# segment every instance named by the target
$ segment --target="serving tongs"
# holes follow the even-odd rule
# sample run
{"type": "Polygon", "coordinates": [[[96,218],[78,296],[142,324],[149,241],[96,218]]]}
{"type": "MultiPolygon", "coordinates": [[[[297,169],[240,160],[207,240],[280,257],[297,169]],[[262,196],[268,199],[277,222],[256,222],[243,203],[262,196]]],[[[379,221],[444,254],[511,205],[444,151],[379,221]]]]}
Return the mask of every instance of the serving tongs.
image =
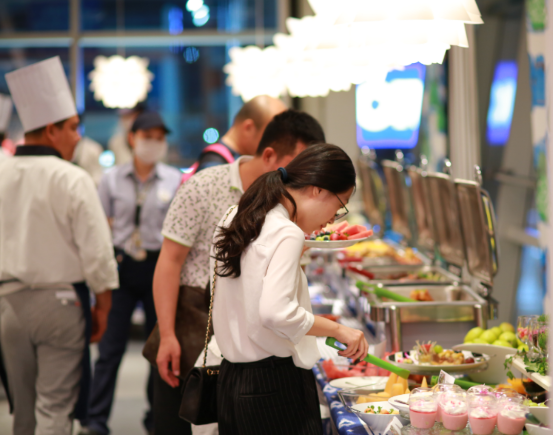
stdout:
{"type": "MultiPolygon", "coordinates": [[[[396,374],[402,378],[407,379],[410,374],[410,371],[405,369],[400,368],[395,365],[373,355],[367,354],[363,361],[384,369],[396,374]]],[[[346,349],[346,345],[337,341],[334,337],[328,337],[326,340],[326,345],[338,350],[341,351],[346,349]]]]}
{"type": "Polygon", "coordinates": [[[362,281],[357,281],[355,286],[365,293],[374,294],[379,297],[383,297],[399,302],[418,302],[417,300],[404,296],[398,294],[385,288],[380,285],[376,284],[372,284],[362,281]]]}

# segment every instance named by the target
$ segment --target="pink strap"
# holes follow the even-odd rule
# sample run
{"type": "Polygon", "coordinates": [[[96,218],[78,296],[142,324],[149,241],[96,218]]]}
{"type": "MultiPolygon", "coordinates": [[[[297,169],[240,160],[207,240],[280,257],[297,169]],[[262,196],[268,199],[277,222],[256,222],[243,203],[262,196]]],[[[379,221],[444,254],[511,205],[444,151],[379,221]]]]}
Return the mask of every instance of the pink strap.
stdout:
{"type": "MultiPolygon", "coordinates": [[[[209,152],[213,152],[219,155],[225,159],[229,164],[234,162],[234,158],[232,154],[227,147],[221,144],[216,143],[208,146],[202,151],[202,154],[209,152]]],[[[183,174],[181,180],[181,184],[185,183],[189,179],[195,174],[199,165],[198,161],[190,167],[188,172],[183,174]]]]}
{"type": "Polygon", "coordinates": [[[214,152],[218,154],[226,160],[229,164],[234,162],[234,158],[232,154],[227,147],[221,144],[217,143],[208,146],[203,150],[202,154],[209,152],[214,152]]]}

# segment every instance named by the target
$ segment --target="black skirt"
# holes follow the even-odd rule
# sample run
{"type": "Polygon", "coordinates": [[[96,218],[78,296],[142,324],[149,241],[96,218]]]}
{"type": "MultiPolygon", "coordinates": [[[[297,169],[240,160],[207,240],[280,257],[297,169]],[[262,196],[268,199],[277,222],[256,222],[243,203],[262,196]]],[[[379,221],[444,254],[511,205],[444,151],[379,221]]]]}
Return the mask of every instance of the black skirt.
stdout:
{"type": "Polygon", "coordinates": [[[296,434],[309,435],[322,435],[322,424],[316,382],[312,371],[299,368],[294,365],[292,357],[280,358],[274,356],[263,360],[251,363],[234,363],[224,360],[221,365],[217,392],[218,422],[220,435],[292,435],[296,434]]]}

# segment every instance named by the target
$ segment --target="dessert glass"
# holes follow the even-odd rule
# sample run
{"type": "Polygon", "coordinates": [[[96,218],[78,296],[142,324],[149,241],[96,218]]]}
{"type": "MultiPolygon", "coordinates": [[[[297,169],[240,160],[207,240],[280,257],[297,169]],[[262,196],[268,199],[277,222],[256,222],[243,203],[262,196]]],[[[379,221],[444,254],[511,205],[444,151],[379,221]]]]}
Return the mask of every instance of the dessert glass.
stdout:
{"type": "Polygon", "coordinates": [[[497,422],[498,408],[498,403],[499,401],[494,393],[490,392],[482,394],[468,394],[468,418],[473,435],[489,435],[493,433],[497,422]]]}
{"type": "Polygon", "coordinates": [[[463,391],[450,390],[452,391],[446,391],[441,394],[439,401],[439,406],[443,425],[447,429],[455,431],[461,430],[467,426],[468,420],[467,392],[463,391]]]}
{"type": "MultiPolygon", "coordinates": [[[[442,395],[442,393],[449,391],[464,391],[458,385],[452,384],[438,384],[433,387],[433,391],[437,396],[437,401],[439,401],[442,395]]],[[[440,406],[438,406],[437,409],[436,421],[438,422],[442,422],[441,411],[440,406]]]]}
{"type": "Polygon", "coordinates": [[[497,425],[500,432],[505,435],[518,435],[523,429],[526,422],[525,414],[528,412],[528,406],[524,404],[525,397],[519,394],[516,396],[500,398],[499,410],[497,418],[497,425]]]}
{"type": "Polygon", "coordinates": [[[437,411],[437,397],[431,388],[415,388],[410,394],[409,402],[410,420],[413,427],[420,429],[430,429],[435,423],[437,411]]]}

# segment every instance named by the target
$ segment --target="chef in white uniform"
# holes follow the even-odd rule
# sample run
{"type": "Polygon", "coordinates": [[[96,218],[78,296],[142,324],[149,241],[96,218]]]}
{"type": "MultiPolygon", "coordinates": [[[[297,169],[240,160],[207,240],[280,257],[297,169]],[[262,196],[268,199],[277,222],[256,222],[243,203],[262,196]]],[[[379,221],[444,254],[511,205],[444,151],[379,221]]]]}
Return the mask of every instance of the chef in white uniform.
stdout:
{"type": "Polygon", "coordinates": [[[0,340],[9,391],[14,409],[14,435],[71,435],[72,419],[83,415],[88,394],[86,383],[90,378],[90,359],[88,353],[88,341],[98,341],[106,328],[111,301],[111,289],[119,288],[118,277],[109,228],[92,179],[84,170],[70,163],[76,145],[79,140],[77,112],[60,59],[55,57],[6,74],[7,83],[25,132],[25,144],[18,147],[13,158],[0,160],[0,340]],[[95,293],[96,304],[91,314],[89,289],[95,293]]]}

